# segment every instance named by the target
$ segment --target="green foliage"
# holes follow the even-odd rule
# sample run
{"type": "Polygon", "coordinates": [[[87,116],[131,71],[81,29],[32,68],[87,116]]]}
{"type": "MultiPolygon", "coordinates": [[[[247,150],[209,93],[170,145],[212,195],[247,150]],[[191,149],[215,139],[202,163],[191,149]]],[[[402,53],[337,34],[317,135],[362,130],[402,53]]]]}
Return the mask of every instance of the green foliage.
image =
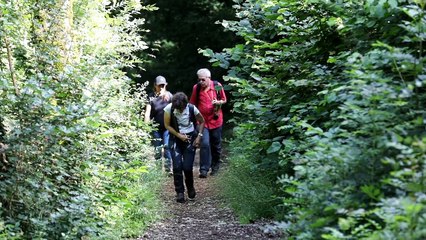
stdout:
{"type": "MultiPolygon", "coordinates": [[[[283,231],[287,231],[291,239],[362,239],[425,239],[425,147],[425,93],[424,89],[425,61],[423,46],[425,39],[426,19],[423,1],[326,1],[310,0],[302,1],[248,0],[236,2],[235,7],[239,21],[223,21],[222,25],[244,39],[244,43],[217,53],[208,49],[200,51],[215,65],[228,69],[227,81],[234,89],[234,111],[237,115],[233,122],[239,127],[235,137],[244,148],[231,156],[231,161],[238,163],[244,158],[250,158],[251,178],[255,181],[263,176],[266,170],[279,180],[281,192],[275,196],[281,200],[281,206],[271,205],[271,209],[282,207],[284,212],[276,213],[276,219],[284,218],[283,231]]],[[[251,204],[239,198],[239,206],[251,204]]],[[[263,185],[262,188],[275,188],[275,185],[263,185]]],[[[269,189],[275,194],[276,189],[269,189]]]]}
{"type": "MultiPolygon", "coordinates": [[[[255,142],[259,140],[256,135],[237,135],[240,136],[231,140],[227,148],[231,150],[230,155],[234,156],[227,171],[223,173],[216,183],[218,189],[222,189],[220,193],[223,197],[231,199],[231,206],[238,215],[241,222],[248,223],[254,220],[264,217],[271,218],[279,214],[281,209],[278,204],[280,201],[273,196],[279,192],[277,190],[278,186],[275,179],[275,174],[266,170],[262,167],[256,165],[261,164],[249,156],[256,156],[256,149],[252,148],[255,142]],[[245,145],[250,143],[250,146],[245,145]],[[259,171],[262,171],[261,175],[259,171]]],[[[238,132],[240,130],[234,129],[238,132]]]]}
{"type": "Polygon", "coordinates": [[[233,0],[199,0],[195,1],[179,0],[174,0],[172,5],[169,0],[145,0],[145,4],[153,4],[158,10],[142,14],[146,21],[146,27],[153,30],[145,33],[150,49],[150,58],[146,58],[146,54],[142,52],[142,57],[149,62],[140,66],[145,70],[137,80],[141,82],[152,82],[155,77],[159,75],[165,76],[168,81],[168,89],[172,92],[182,91],[190,95],[193,86],[197,81],[196,71],[200,68],[207,67],[211,69],[213,79],[222,81],[221,77],[226,72],[218,68],[210,68],[208,61],[202,56],[198,54],[198,48],[212,47],[216,51],[232,46],[235,41],[233,34],[223,30],[217,21],[223,19],[233,18],[234,12],[232,8],[233,0]]]}
{"type": "Polygon", "coordinates": [[[147,48],[137,32],[142,21],[131,16],[143,8],[138,2],[133,0],[114,2],[107,6],[105,1],[96,0],[80,1],[45,1],[0,1],[0,38],[2,48],[0,52],[0,110],[2,114],[2,142],[8,145],[6,161],[1,161],[0,180],[0,237],[7,239],[78,239],[106,235],[110,240],[113,232],[119,238],[133,235],[157,215],[156,200],[153,194],[158,188],[158,173],[150,164],[152,157],[149,135],[151,128],[142,122],[140,114],[146,96],[143,88],[137,89],[131,86],[131,81],[122,70],[141,61],[131,54],[147,48]]]}

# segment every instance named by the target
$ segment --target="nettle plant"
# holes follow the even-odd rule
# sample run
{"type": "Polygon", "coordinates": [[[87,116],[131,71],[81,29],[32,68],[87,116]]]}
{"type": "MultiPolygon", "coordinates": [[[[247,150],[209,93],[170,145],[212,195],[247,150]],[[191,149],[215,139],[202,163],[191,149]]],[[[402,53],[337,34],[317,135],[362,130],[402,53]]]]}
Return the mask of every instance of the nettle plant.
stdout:
{"type": "MultiPolygon", "coordinates": [[[[104,1],[45,1],[0,1],[0,40],[4,47],[0,52],[0,64],[1,95],[0,106],[5,133],[2,139],[8,148],[5,153],[8,161],[1,162],[0,189],[1,202],[0,235],[9,238],[72,239],[99,235],[101,228],[125,221],[126,215],[131,207],[130,203],[144,197],[127,194],[140,182],[141,176],[147,173],[148,158],[151,154],[148,134],[150,127],[142,123],[139,117],[145,97],[143,88],[133,89],[123,69],[140,61],[131,54],[146,48],[138,31],[143,20],[133,18],[132,14],[143,9],[137,1],[124,1],[108,3],[104,1]],[[118,216],[109,213],[121,209],[122,215],[118,216]]],[[[145,221],[142,219],[132,219],[132,222],[145,221]]]]}

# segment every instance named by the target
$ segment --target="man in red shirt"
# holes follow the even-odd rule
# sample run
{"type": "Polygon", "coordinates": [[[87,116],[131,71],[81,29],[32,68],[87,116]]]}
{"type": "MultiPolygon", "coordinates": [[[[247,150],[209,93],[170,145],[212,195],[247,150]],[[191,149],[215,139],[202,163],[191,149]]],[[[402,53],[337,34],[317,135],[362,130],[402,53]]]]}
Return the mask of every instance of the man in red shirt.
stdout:
{"type": "Polygon", "coordinates": [[[209,70],[205,68],[202,68],[197,71],[198,80],[199,82],[193,86],[192,94],[189,102],[197,107],[205,119],[205,126],[202,135],[200,153],[200,178],[206,178],[211,166],[211,175],[216,174],[219,169],[221,150],[222,136],[223,114],[221,106],[227,102],[226,96],[223,87],[219,82],[211,80],[211,74],[209,70]]]}

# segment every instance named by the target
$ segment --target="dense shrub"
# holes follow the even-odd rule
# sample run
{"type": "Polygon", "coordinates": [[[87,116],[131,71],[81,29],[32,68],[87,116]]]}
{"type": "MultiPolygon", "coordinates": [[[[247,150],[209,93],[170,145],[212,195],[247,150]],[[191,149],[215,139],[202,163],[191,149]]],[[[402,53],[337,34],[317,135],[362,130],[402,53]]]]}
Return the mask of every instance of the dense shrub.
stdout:
{"type": "Polygon", "coordinates": [[[140,61],[132,56],[132,52],[145,49],[145,45],[138,33],[143,19],[132,18],[133,12],[143,10],[138,1],[121,1],[108,3],[100,0],[76,1],[0,1],[0,38],[2,48],[0,52],[0,109],[2,117],[2,142],[7,144],[6,161],[1,161],[0,184],[0,237],[8,239],[78,239],[92,237],[111,239],[134,235],[157,214],[155,198],[151,196],[158,186],[158,174],[150,165],[151,150],[148,133],[151,128],[142,122],[139,117],[145,96],[143,88],[132,88],[130,80],[122,70],[140,61]]]}
{"type": "MultiPolygon", "coordinates": [[[[282,190],[276,197],[280,199],[283,210],[275,216],[286,219],[279,225],[294,239],[421,239],[425,237],[425,136],[425,97],[424,84],[425,76],[423,43],[426,20],[423,1],[323,1],[313,0],[299,1],[249,0],[236,2],[238,21],[222,21],[223,26],[244,38],[245,42],[218,54],[208,49],[202,51],[215,65],[228,69],[227,80],[234,90],[234,110],[238,115],[234,121],[238,126],[235,139],[242,141],[239,146],[247,146],[231,157],[231,161],[239,162],[250,157],[252,166],[253,181],[264,175],[265,168],[273,172],[280,187],[269,191],[282,190]],[[243,136],[257,136],[256,142],[250,137],[245,140],[243,136]],[[254,156],[248,147],[258,149],[254,156]]],[[[239,199],[241,206],[250,204],[239,199]]],[[[263,186],[276,188],[276,185],[263,186]]]]}

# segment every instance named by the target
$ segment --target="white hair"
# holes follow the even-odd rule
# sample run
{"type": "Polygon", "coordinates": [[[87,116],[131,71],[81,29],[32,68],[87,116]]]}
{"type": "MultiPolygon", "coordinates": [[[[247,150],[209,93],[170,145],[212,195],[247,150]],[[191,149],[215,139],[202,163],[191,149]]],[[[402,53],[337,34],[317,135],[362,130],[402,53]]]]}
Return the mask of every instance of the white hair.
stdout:
{"type": "Polygon", "coordinates": [[[197,76],[200,77],[209,77],[210,79],[211,75],[211,72],[206,68],[202,68],[197,71],[197,76]]]}

